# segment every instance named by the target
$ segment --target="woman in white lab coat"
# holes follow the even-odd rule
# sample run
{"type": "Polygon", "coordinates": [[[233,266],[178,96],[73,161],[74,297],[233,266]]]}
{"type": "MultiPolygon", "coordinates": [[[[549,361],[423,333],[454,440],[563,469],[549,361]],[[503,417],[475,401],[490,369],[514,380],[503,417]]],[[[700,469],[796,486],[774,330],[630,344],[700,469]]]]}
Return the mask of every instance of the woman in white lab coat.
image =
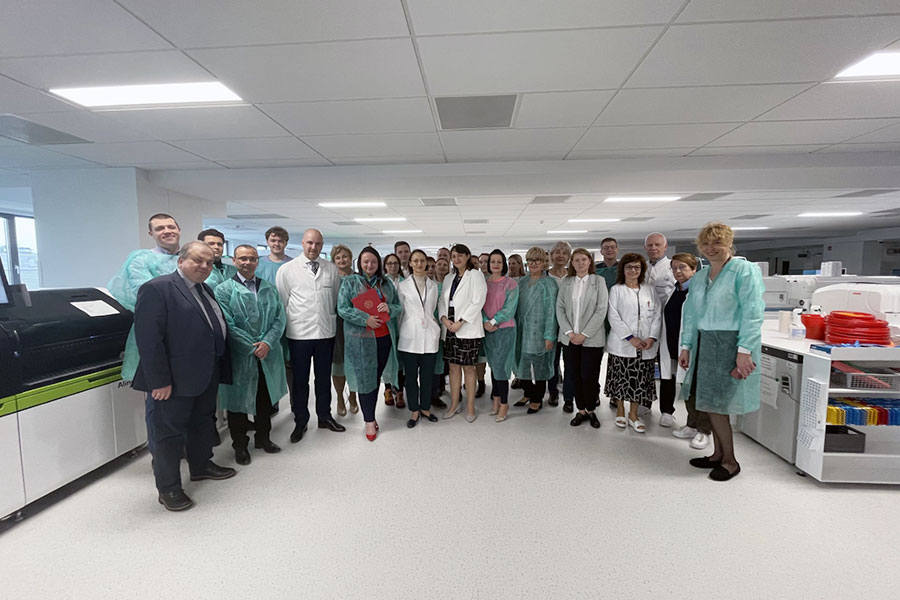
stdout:
{"type": "Polygon", "coordinates": [[[468,247],[462,244],[455,244],[451,250],[451,261],[454,266],[454,278],[445,279],[439,304],[439,317],[443,326],[444,358],[450,366],[451,405],[444,417],[448,420],[461,411],[460,395],[463,373],[465,373],[465,385],[467,397],[467,411],[466,420],[471,423],[477,418],[475,411],[475,397],[477,382],[476,365],[484,336],[482,312],[486,298],[487,288],[484,276],[480,272],[478,261],[473,258],[468,247]]]}
{"type": "Polygon", "coordinates": [[[406,427],[414,428],[421,417],[436,423],[439,419],[431,413],[432,383],[441,332],[441,328],[435,317],[435,311],[438,300],[438,288],[436,283],[426,275],[427,265],[427,256],[422,250],[416,249],[409,255],[412,274],[398,284],[397,289],[403,311],[399,321],[398,344],[398,356],[405,375],[406,404],[412,413],[406,427]]]}
{"type": "Polygon", "coordinates": [[[611,329],[606,346],[609,359],[605,388],[606,395],[617,400],[617,415],[615,422],[618,427],[625,428],[630,425],[637,433],[646,433],[646,427],[637,414],[639,406],[650,407],[656,398],[654,371],[661,325],[661,308],[655,290],[644,282],[648,268],[645,259],[638,254],[630,253],[620,258],[616,284],[609,291],[609,302],[608,319],[611,329]],[[629,417],[625,417],[625,401],[630,402],[629,417]]]}

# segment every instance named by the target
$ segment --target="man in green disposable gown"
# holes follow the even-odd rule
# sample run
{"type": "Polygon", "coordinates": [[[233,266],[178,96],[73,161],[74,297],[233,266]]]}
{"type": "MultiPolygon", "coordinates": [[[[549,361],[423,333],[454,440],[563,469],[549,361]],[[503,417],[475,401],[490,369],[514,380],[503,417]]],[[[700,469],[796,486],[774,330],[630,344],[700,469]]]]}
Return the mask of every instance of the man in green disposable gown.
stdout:
{"type": "MultiPolygon", "coordinates": [[[[181,230],[177,222],[171,215],[159,213],[150,217],[148,224],[148,234],[154,241],[154,249],[138,249],[129,254],[120,270],[107,285],[108,292],[126,309],[134,312],[138,289],[146,282],[156,277],[174,272],[177,266],[181,230]]],[[[128,381],[132,380],[138,364],[138,353],[133,328],[127,339],[122,366],[122,379],[128,381]]]]}
{"type": "Polygon", "coordinates": [[[270,440],[272,409],[288,392],[282,348],[280,341],[285,328],[286,320],[284,308],[276,288],[265,280],[255,276],[259,259],[256,249],[248,245],[240,245],[233,251],[237,274],[216,286],[215,294],[228,327],[233,374],[233,384],[219,386],[219,408],[228,411],[227,419],[237,463],[243,465],[251,463],[248,432],[251,426],[247,415],[254,415],[255,447],[269,453],[279,453],[281,448],[270,440]]]}
{"type": "Polygon", "coordinates": [[[211,248],[214,254],[214,264],[209,276],[205,282],[208,285],[214,290],[220,283],[233,277],[238,272],[234,265],[224,264],[222,260],[224,254],[225,242],[224,234],[215,229],[208,229],[201,231],[196,238],[211,248]]]}
{"type": "Polygon", "coordinates": [[[283,228],[278,226],[274,226],[265,231],[265,237],[269,250],[269,254],[260,258],[257,272],[257,276],[264,279],[274,286],[276,274],[279,268],[293,259],[285,253],[285,249],[289,240],[289,233],[283,228]]]}
{"type": "Polygon", "coordinates": [[[607,237],[601,241],[601,246],[600,251],[604,260],[596,265],[596,274],[604,278],[608,291],[616,282],[618,267],[618,261],[617,257],[618,251],[618,247],[616,239],[611,237],[607,237]]]}

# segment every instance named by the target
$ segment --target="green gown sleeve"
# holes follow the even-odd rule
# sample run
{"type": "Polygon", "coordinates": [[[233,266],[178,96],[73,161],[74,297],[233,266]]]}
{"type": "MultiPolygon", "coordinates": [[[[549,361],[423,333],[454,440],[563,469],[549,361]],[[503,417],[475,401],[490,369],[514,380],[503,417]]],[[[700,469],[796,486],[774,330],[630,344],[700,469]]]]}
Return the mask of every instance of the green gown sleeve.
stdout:
{"type": "Polygon", "coordinates": [[[389,318],[395,323],[399,324],[399,319],[403,310],[396,288],[390,280],[385,279],[383,289],[384,291],[385,301],[388,305],[389,311],[389,318]]]}
{"type": "Polygon", "coordinates": [[[353,306],[352,301],[358,294],[362,278],[357,275],[348,275],[342,279],[338,294],[337,309],[338,314],[345,322],[350,323],[359,327],[365,327],[369,315],[363,311],[353,306]]]}
{"type": "MultiPolygon", "coordinates": [[[[239,354],[252,354],[254,348],[253,344],[257,341],[254,334],[243,329],[236,318],[235,313],[242,310],[239,296],[240,292],[232,285],[218,285],[214,291],[216,299],[220,306],[228,328],[228,333],[232,350],[237,350],[239,354]]],[[[246,322],[245,318],[240,321],[246,322]]]]}
{"type": "Polygon", "coordinates": [[[488,321],[492,318],[498,324],[514,319],[516,315],[516,311],[518,306],[519,294],[518,285],[506,290],[504,304],[493,317],[489,317],[482,311],[482,317],[484,321],[488,321]]]}
{"type": "Polygon", "coordinates": [[[261,340],[267,344],[270,348],[274,348],[276,344],[280,344],[286,325],[286,313],[274,286],[263,284],[259,299],[267,304],[266,308],[266,312],[274,312],[274,319],[270,328],[264,334],[261,340]]]}
{"type": "Polygon", "coordinates": [[[742,271],[736,281],[736,293],[738,300],[740,318],[738,324],[738,346],[752,351],[761,347],[762,326],[764,318],[765,304],[763,299],[765,290],[760,271],[756,266],[750,263],[742,263],[742,271]]]}
{"type": "Polygon", "coordinates": [[[557,341],[558,327],[556,317],[557,285],[553,279],[548,277],[545,281],[547,281],[542,290],[544,308],[547,314],[544,324],[544,339],[555,342],[557,341]]]}

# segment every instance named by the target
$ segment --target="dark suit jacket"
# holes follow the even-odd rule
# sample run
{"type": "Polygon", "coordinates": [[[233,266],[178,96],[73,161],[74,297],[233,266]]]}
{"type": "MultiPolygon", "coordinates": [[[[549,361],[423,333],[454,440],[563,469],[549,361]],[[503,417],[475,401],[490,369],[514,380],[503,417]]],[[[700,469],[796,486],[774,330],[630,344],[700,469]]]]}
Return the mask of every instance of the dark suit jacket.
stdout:
{"type": "MultiPolygon", "coordinates": [[[[146,391],[173,385],[172,396],[198,396],[209,387],[218,361],[220,383],[232,383],[230,356],[226,329],[226,348],[222,357],[216,357],[214,333],[195,298],[177,271],[148,281],[139,288],[134,313],[134,328],[140,359],[132,384],[134,389],[146,391]]],[[[202,284],[211,297],[215,302],[215,296],[206,284],[202,284]]]]}

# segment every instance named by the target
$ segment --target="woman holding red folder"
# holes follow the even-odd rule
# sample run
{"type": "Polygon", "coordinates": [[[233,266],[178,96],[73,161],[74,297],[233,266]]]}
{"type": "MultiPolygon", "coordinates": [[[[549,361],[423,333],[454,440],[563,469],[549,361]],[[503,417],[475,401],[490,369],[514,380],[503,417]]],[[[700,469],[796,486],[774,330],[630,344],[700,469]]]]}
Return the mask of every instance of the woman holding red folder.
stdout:
{"type": "Polygon", "coordinates": [[[383,376],[386,385],[397,385],[398,362],[396,354],[397,332],[397,322],[402,310],[395,287],[384,275],[380,256],[374,248],[366,247],[360,253],[358,259],[358,273],[343,277],[338,295],[337,312],[344,321],[344,352],[345,372],[350,390],[358,392],[365,423],[365,435],[370,442],[376,439],[378,428],[375,416],[379,383],[383,376]]]}

